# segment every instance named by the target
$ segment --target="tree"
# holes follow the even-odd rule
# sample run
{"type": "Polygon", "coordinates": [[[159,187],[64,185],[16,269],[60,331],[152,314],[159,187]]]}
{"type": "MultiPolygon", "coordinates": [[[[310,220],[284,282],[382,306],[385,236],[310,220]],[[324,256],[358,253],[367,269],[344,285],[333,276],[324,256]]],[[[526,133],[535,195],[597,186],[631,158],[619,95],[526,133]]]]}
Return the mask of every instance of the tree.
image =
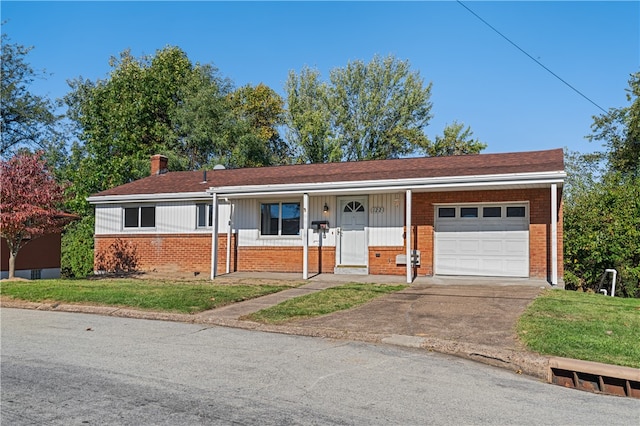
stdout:
{"type": "Polygon", "coordinates": [[[32,48],[10,43],[7,34],[2,33],[2,42],[0,104],[0,132],[2,136],[0,143],[0,158],[7,158],[20,147],[45,147],[52,136],[57,118],[53,113],[54,107],[51,101],[46,98],[32,94],[29,90],[30,84],[37,78],[42,77],[42,72],[35,71],[26,61],[26,57],[32,48]]]}
{"type": "Polygon", "coordinates": [[[568,176],[564,199],[565,271],[565,281],[572,287],[597,288],[606,269],[615,268],[619,274],[618,294],[633,297],[640,297],[640,175],[639,171],[640,161],[640,100],[640,72],[631,76],[627,98],[631,105],[621,108],[611,108],[607,114],[594,118],[590,140],[599,140],[605,143],[606,152],[583,155],[568,153],[565,159],[568,176]]]}
{"type": "Polygon", "coordinates": [[[411,72],[409,61],[402,61],[390,56],[383,58],[376,56],[367,64],[360,61],[349,62],[345,68],[336,68],[331,71],[330,106],[333,116],[334,133],[343,151],[343,159],[350,161],[393,158],[410,153],[417,147],[423,147],[429,142],[424,132],[431,115],[431,84],[425,85],[418,72],[411,72]]]}
{"type": "Polygon", "coordinates": [[[425,85],[418,72],[411,71],[409,62],[399,60],[391,56],[384,58],[376,56],[368,63],[357,61],[349,62],[346,67],[331,70],[329,83],[321,83],[318,71],[304,68],[298,76],[291,71],[286,85],[288,108],[289,137],[298,147],[298,162],[349,161],[394,158],[411,153],[417,149],[428,145],[428,139],[424,132],[430,118],[431,104],[430,100],[431,84],[425,85]]]}
{"type": "Polygon", "coordinates": [[[94,82],[80,78],[71,82],[71,91],[65,98],[68,108],[68,116],[77,125],[79,141],[72,147],[69,178],[74,184],[74,192],[80,208],[84,199],[92,193],[132,181],[149,174],[149,156],[160,153],[169,157],[171,170],[196,169],[205,166],[214,158],[223,158],[228,154],[229,110],[225,97],[230,90],[230,83],[218,76],[216,69],[208,65],[193,65],[182,50],[176,47],[166,47],[153,55],[135,59],[128,50],[117,58],[110,58],[112,70],[108,79],[94,82]]]}
{"type": "MultiPolygon", "coordinates": [[[[259,150],[253,156],[249,156],[243,162],[254,166],[284,164],[290,163],[291,157],[291,149],[279,134],[278,127],[284,124],[284,101],[276,92],[264,84],[260,83],[256,86],[247,85],[239,88],[227,96],[235,120],[240,124],[244,123],[247,132],[253,133],[254,138],[247,138],[249,145],[259,150]]],[[[245,148],[243,143],[236,143],[235,149],[236,153],[245,148]]],[[[237,163],[240,158],[235,158],[237,163]]]]}
{"type": "Polygon", "coordinates": [[[488,146],[477,139],[472,139],[473,132],[471,131],[470,127],[464,128],[464,124],[455,122],[446,126],[443,132],[443,136],[436,136],[434,144],[429,144],[425,150],[427,155],[432,157],[439,156],[465,155],[470,154],[477,154],[488,146]]]}
{"type": "Polygon", "coordinates": [[[14,278],[15,270],[15,261],[20,250],[24,245],[45,234],[59,232],[68,221],[68,216],[58,209],[63,200],[63,187],[57,183],[47,169],[41,153],[32,154],[22,153],[16,155],[9,160],[0,162],[0,211],[1,235],[7,242],[9,250],[9,279],[14,278]]]}
{"type": "Polygon", "coordinates": [[[333,138],[331,122],[331,114],[329,104],[329,90],[327,84],[321,81],[319,71],[305,67],[297,76],[294,71],[290,71],[285,87],[287,95],[287,122],[289,131],[287,135],[292,145],[298,147],[297,161],[303,163],[322,163],[341,160],[341,151],[333,138]]]}
{"type": "Polygon", "coordinates": [[[640,72],[636,72],[630,76],[627,92],[627,99],[630,103],[628,107],[616,108],[611,108],[608,113],[594,118],[592,126],[593,135],[587,136],[589,140],[603,141],[608,149],[607,156],[611,168],[624,174],[638,176],[640,168],[640,72]]]}

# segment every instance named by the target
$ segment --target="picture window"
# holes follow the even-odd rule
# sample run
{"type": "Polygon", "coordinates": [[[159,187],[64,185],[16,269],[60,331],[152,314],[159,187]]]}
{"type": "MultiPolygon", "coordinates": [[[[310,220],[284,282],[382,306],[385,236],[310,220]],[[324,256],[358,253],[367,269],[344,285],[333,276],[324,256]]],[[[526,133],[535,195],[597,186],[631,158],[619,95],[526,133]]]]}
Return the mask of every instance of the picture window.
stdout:
{"type": "Polygon", "coordinates": [[[261,235],[266,236],[281,236],[300,235],[300,203],[294,203],[277,202],[273,203],[261,203],[261,235]]]}

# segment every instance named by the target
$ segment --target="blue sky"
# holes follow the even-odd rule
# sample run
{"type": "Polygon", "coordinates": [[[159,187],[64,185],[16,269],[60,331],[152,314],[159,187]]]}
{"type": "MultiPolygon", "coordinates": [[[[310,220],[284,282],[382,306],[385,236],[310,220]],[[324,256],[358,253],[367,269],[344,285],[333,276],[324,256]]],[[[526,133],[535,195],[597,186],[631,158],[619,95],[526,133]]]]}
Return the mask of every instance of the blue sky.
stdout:
{"type": "MultiPolygon", "coordinates": [[[[566,147],[573,151],[592,152],[601,146],[587,141],[593,116],[602,112],[518,50],[456,2],[137,2],[34,2],[1,1],[3,28],[12,42],[35,47],[26,59],[35,69],[46,69],[50,77],[33,83],[31,92],[59,99],[69,91],[66,81],[80,76],[94,80],[108,77],[110,58],[129,48],[135,56],[150,54],[170,44],[182,48],[193,62],[212,63],[237,86],[264,83],[281,94],[289,70],[299,71],[304,65],[317,68],[327,81],[330,69],[345,66],[350,60],[368,61],[376,54],[407,60],[426,82],[432,82],[433,118],[425,131],[432,139],[454,120],[470,125],[476,137],[489,145],[485,152],[507,152],[566,147]]],[[[604,109],[627,106],[625,92],[630,74],[640,70],[640,1],[617,2],[506,2],[466,1],[466,5],[521,48],[604,109]]]]}

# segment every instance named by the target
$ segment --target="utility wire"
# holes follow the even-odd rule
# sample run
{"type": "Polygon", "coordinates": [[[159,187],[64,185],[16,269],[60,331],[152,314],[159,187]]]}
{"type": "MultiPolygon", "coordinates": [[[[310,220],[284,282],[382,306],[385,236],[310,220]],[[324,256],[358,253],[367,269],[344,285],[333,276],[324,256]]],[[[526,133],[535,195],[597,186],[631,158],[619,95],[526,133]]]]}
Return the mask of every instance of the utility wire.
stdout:
{"type": "Polygon", "coordinates": [[[543,64],[528,53],[514,42],[507,37],[472,10],[461,1],[457,0],[457,4],[458,3],[478,19],[490,28],[495,32],[520,51],[536,63],[541,67],[574,91],[606,114],[607,111],[576,88],[555,73],[543,64]]]}

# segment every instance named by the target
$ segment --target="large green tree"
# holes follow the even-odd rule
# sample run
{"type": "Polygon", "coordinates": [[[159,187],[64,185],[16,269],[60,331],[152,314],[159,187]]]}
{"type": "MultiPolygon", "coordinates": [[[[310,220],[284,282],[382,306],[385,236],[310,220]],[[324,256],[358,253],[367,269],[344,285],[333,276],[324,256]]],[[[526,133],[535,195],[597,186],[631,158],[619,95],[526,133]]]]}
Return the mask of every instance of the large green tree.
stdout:
{"type": "Polygon", "coordinates": [[[640,168],[640,72],[636,72],[630,76],[627,92],[627,99],[631,105],[619,108],[611,108],[608,113],[595,117],[592,127],[593,133],[588,138],[593,141],[600,141],[604,143],[607,149],[606,157],[612,169],[622,173],[638,176],[640,168]]]}
{"type": "Polygon", "coordinates": [[[44,77],[44,72],[34,70],[25,59],[32,48],[17,44],[11,43],[7,34],[3,33],[1,37],[2,41],[0,97],[0,132],[2,136],[0,142],[0,158],[9,158],[18,148],[47,148],[54,136],[54,127],[57,121],[57,117],[54,113],[55,108],[52,102],[45,97],[33,94],[30,90],[30,85],[35,79],[44,77]]]}
{"type": "Polygon", "coordinates": [[[210,163],[213,159],[226,158],[229,150],[231,125],[227,96],[231,91],[231,84],[219,76],[217,70],[209,65],[193,64],[182,50],[176,47],[165,47],[152,56],[134,58],[128,50],[109,61],[112,69],[107,79],[95,81],[77,79],[71,82],[71,91],[66,97],[69,118],[78,126],[78,140],[72,149],[70,172],[79,204],[89,194],[146,176],[149,172],[149,157],[154,154],[164,154],[170,158],[169,167],[173,170],[197,169],[210,163]]]}
{"type": "Polygon", "coordinates": [[[426,84],[418,72],[412,70],[408,61],[403,61],[391,56],[383,57],[375,56],[370,62],[352,61],[344,67],[331,69],[329,82],[322,82],[319,71],[305,67],[299,74],[290,71],[286,84],[288,137],[292,145],[297,147],[297,162],[313,163],[395,158],[411,154],[422,154],[432,156],[475,154],[486,148],[486,144],[472,138],[473,133],[470,128],[456,122],[446,127],[443,136],[437,136],[435,142],[430,141],[425,132],[431,116],[431,83],[426,84]]]}
{"type": "Polygon", "coordinates": [[[593,134],[588,138],[604,142],[605,149],[603,153],[585,154],[567,153],[566,164],[568,176],[564,200],[565,270],[565,280],[570,287],[597,288],[602,282],[605,269],[614,268],[619,272],[618,295],[640,297],[640,157],[638,133],[640,126],[640,73],[634,73],[629,80],[628,100],[631,105],[619,108],[611,108],[608,113],[594,117],[593,134]]]}
{"type": "Polygon", "coordinates": [[[238,88],[227,96],[234,121],[241,126],[239,130],[243,133],[232,145],[230,162],[232,166],[259,166],[283,164],[290,163],[292,156],[291,149],[287,143],[281,136],[278,128],[285,123],[284,101],[275,91],[262,83],[255,86],[248,85],[238,88]]]}
{"type": "Polygon", "coordinates": [[[455,121],[451,124],[446,125],[442,136],[436,135],[435,142],[428,144],[425,150],[427,155],[432,157],[439,156],[465,155],[470,154],[477,154],[488,146],[477,139],[472,138],[473,134],[469,126],[465,128],[464,124],[455,121]]]}
{"type": "Polygon", "coordinates": [[[425,85],[424,81],[418,72],[412,71],[408,61],[399,60],[392,56],[383,57],[375,56],[370,62],[354,61],[348,63],[346,67],[333,69],[330,73],[330,106],[333,116],[334,134],[342,149],[343,159],[350,161],[395,158],[410,153],[417,147],[427,146],[428,140],[424,132],[430,118],[431,104],[431,83],[425,85]]]}
{"type": "Polygon", "coordinates": [[[287,111],[288,137],[292,145],[297,147],[297,161],[304,163],[322,163],[341,160],[341,152],[333,137],[331,122],[331,113],[328,96],[329,92],[328,85],[321,81],[319,70],[304,67],[298,76],[294,71],[290,72],[285,86],[288,107],[287,111]]]}

